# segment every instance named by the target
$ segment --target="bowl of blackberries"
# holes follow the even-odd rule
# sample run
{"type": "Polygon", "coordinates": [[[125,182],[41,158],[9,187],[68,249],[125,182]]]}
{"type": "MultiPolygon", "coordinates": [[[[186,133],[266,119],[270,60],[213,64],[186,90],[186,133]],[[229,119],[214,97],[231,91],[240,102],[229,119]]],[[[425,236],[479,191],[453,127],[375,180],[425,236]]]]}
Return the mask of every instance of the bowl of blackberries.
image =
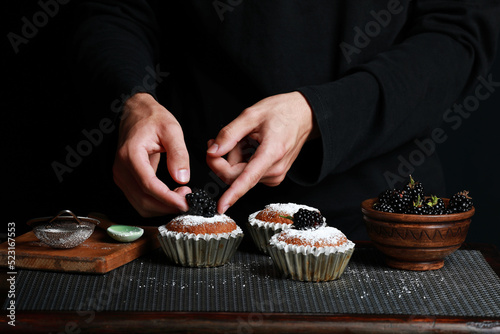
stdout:
{"type": "Polygon", "coordinates": [[[377,197],[365,200],[361,205],[361,209],[369,237],[375,247],[385,255],[385,261],[388,266],[398,269],[420,271],[441,269],[445,263],[445,258],[459,248],[465,240],[475,209],[469,192],[464,190],[456,193],[451,198],[441,198],[432,194],[425,194],[423,185],[410,176],[407,184],[400,189],[389,189],[384,191],[377,197]]]}

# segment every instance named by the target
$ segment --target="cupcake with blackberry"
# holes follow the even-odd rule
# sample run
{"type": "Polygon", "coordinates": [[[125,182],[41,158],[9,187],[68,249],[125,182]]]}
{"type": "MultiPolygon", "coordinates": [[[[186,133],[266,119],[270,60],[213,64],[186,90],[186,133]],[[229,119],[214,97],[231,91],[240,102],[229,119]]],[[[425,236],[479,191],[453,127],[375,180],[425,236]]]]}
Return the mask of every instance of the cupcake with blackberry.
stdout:
{"type": "Polygon", "coordinates": [[[320,213],[318,209],[304,205],[292,203],[274,203],[268,205],[263,209],[249,215],[247,224],[248,230],[254,242],[259,250],[267,254],[267,248],[269,245],[270,238],[275,234],[283,230],[289,229],[294,222],[286,217],[292,216],[300,210],[306,210],[312,212],[320,213]]]}
{"type": "Polygon", "coordinates": [[[299,212],[288,218],[294,222],[291,228],[281,231],[270,238],[268,249],[271,257],[275,265],[282,274],[295,280],[317,282],[334,280],[340,278],[350,260],[354,250],[354,243],[347,239],[345,235],[339,230],[324,224],[325,219],[315,212],[304,212],[299,212]]]}
{"type": "Polygon", "coordinates": [[[240,227],[228,216],[224,214],[217,214],[215,201],[208,196],[204,190],[198,190],[186,195],[186,199],[189,206],[189,211],[185,214],[176,217],[166,224],[159,227],[159,233],[158,238],[162,248],[169,259],[173,262],[179,265],[193,267],[211,267],[223,265],[233,256],[243,237],[243,233],[240,227]]]}

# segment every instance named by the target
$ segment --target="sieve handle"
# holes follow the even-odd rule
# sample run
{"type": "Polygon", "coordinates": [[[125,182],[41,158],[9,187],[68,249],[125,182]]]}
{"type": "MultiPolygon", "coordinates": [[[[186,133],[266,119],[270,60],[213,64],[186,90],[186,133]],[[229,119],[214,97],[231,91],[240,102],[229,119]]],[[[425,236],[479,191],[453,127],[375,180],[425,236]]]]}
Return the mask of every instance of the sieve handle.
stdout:
{"type": "Polygon", "coordinates": [[[72,211],[68,210],[62,210],[47,223],[49,224],[59,217],[63,214],[68,214],[72,216],[78,223],[79,224],[81,225],[82,222],[81,221],[72,211]]]}

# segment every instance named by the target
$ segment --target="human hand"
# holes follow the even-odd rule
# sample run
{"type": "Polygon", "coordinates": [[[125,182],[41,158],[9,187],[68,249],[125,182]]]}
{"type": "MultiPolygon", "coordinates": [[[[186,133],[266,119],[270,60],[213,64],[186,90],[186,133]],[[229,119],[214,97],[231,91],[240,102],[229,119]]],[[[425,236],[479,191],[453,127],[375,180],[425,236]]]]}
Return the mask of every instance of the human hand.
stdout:
{"type": "Polygon", "coordinates": [[[124,111],[119,130],[119,138],[118,147],[113,166],[113,175],[115,182],[121,189],[129,201],[142,216],[148,217],[189,210],[184,196],[191,191],[188,187],[183,186],[171,191],[156,175],[161,153],[166,152],[167,158],[167,167],[170,175],[178,184],[186,184],[190,178],[189,157],[180,125],[172,114],[157,102],[149,93],[137,93],[127,100],[124,106],[124,111]]]}
{"type": "Polygon", "coordinates": [[[223,213],[241,197],[259,182],[269,186],[277,186],[282,182],[306,141],[316,134],[315,120],[311,109],[308,103],[301,93],[297,92],[276,95],[266,98],[246,109],[234,120],[220,131],[216,138],[208,142],[207,161],[210,168],[226,183],[230,185],[218,201],[218,212],[223,213]],[[244,139],[256,142],[256,149],[250,159],[246,159],[244,145],[250,141],[244,139]]]}

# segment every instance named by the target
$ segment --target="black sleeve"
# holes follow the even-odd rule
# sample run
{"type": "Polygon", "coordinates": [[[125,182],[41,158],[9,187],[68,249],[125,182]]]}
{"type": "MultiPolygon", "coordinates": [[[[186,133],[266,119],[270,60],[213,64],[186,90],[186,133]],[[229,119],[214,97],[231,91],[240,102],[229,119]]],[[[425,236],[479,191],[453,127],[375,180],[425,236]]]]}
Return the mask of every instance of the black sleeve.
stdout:
{"type": "Polygon", "coordinates": [[[143,0],[139,1],[123,0],[118,1],[107,0],[103,1],[83,1],[76,6],[75,13],[75,28],[72,46],[78,75],[95,93],[104,91],[112,98],[120,98],[123,104],[124,98],[136,92],[147,92],[155,95],[154,75],[158,64],[158,50],[159,30],[154,11],[148,1],[143,0]]]}
{"type": "MultiPolygon", "coordinates": [[[[441,123],[444,113],[453,103],[470,94],[479,76],[486,77],[493,60],[498,40],[500,17],[500,2],[496,0],[466,0],[456,1],[416,0],[411,2],[413,12],[405,34],[401,42],[390,49],[377,55],[363,64],[354,67],[344,76],[336,81],[320,85],[303,87],[299,89],[311,105],[321,133],[321,139],[314,145],[322,147],[322,157],[315,169],[318,173],[304,173],[302,167],[292,168],[289,175],[296,181],[303,184],[315,184],[329,174],[342,172],[363,161],[391,151],[404,144],[426,134],[441,123]]],[[[307,160],[307,165],[312,169],[310,157],[306,151],[297,161],[299,166],[301,159],[307,160]]]]}

